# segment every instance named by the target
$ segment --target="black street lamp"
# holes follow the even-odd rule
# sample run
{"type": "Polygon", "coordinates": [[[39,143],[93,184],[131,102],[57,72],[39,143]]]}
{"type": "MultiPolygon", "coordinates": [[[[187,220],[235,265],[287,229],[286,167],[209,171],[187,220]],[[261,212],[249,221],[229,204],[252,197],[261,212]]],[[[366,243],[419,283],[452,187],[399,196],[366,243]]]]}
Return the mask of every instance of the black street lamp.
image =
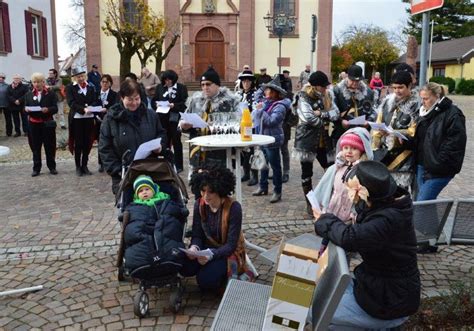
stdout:
{"type": "Polygon", "coordinates": [[[277,35],[279,39],[279,55],[278,60],[279,70],[279,74],[281,74],[281,51],[282,37],[294,31],[295,27],[296,17],[294,16],[290,16],[286,13],[282,12],[278,14],[274,14],[272,17],[269,11],[265,17],[264,16],[265,25],[268,31],[273,34],[277,35]]]}

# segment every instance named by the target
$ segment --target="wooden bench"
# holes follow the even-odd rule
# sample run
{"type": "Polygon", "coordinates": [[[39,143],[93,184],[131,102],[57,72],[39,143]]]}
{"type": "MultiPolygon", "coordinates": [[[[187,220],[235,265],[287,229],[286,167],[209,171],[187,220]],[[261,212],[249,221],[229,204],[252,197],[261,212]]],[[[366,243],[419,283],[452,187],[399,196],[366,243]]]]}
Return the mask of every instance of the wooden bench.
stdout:
{"type": "MultiPolygon", "coordinates": [[[[263,326],[266,309],[271,292],[271,286],[246,282],[235,280],[231,280],[227,287],[210,330],[221,331],[234,331],[238,330],[253,331],[261,331],[263,326]]],[[[318,280],[315,291],[313,295],[312,316],[312,324],[314,330],[327,330],[329,324],[343,294],[351,278],[348,267],[345,253],[343,249],[330,243],[328,247],[328,265],[318,280]]],[[[306,234],[303,240],[307,242],[309,238],[306,234]]],[[[316,236],[312,235],[315,242],[318,240],[316,236]]]]}

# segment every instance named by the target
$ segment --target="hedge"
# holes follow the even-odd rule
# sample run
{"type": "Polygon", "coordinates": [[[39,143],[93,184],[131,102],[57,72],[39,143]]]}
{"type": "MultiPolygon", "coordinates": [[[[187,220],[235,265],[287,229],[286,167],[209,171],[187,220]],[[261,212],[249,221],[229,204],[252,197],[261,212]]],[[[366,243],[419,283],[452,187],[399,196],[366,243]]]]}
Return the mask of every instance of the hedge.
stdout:
{"type": "Polygon", "coordinates": [[[474,95],[474,79],[468,79],[470,80],[462,79],[461,79],[456,89],[456,93],[466,95],[474,95]]]}
{"type": "Polygon", "coordinates": [[[431,77],[429,81],[432,82],[434,82],[440,84],[447,85],[449,90],[449,93],[451,93],[455,90],[455,86],[456,84],[455,80],[449,77],[437,76],[433,77],[431,77]]]}

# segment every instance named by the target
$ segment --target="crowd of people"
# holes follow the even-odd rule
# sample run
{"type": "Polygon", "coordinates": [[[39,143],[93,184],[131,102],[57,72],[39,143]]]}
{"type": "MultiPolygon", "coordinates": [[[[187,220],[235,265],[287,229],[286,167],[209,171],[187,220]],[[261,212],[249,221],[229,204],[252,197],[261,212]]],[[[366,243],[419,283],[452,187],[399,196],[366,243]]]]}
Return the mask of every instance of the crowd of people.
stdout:
{"type": "Polygon", "coordinates": [[[307,213],[315,217],[315,232],[323,238],[320,255],[330,240],[348,251],[360,252],[363,261],[355,270],[355,280],[346,291],[334,317],[334,324],[369,328],[392,327],[399,325],[418,309],[420,289],[419,273],[416,262],[416,241],[412,217],[412,201],[435,199],[442,190],[461,169],[466,147],[465,119],[462,112],[446,95],[442,86],[431,82],[417,90],[415,72],[411,66],[402,63],[396,67],[389,85],[391,93],[380,99],[380,91],[384,86],[378,72],[367,85],[361,66],[351,65],[336,84],[331,84],[326,73],[320,71],[312,72],[308,65],[299,77],[297,91],[293,91],[289,70],[271,78],[262,67],[258,79],[247,64],[239,74],[236,94],[222,86],[219,74],[210,66],[200,77],[201,90],[189,97],[186,86],[178,82],[179,76],[172,70],[166,70],[159,77],[144,68],[140,79],[133,73],[128,74],[115,93],[111,75],[101,75],[95,65],[87,75],[83,70],[74,70],[72,84],[63,88],[54,69],[50,69],[47,80],[42,73],[32,74],[30,89],[17,74],[11,84],[6,84],[4,75],[0,73],[0,107],[5,115],[7,136],[27,134],[33,157],[33,177],[41,172],[41,149],[44,144],[47,165],[51,174],[55,175],[56,117],[61,127],[69,129],[69,149],[74,155],[77,176],[91,175],[88,162],[92,145],[97,139],[99,148],[99,172],[105,171],[111,176],[113,193],[117,193],[124,156],[128,150],[131,161],[140,144],[161,137],[161,145],[153,153],[172,148],[177,172],[183,172],[184,166],[181,133],[187,133],[191,138],[212,134],[210,128],[197,128],[180,118],[181,111],[196,114],[207,122],[220,115],[239,116],[239,104],[244,101],[252,114],[254,133],[275,137],[274,143],[261,147],[269,167],[259,170],[251,168],[252,149],[243,152],[242,159],[243,177],[236,179],[226,165],[225,151],[203,151],[199,146],[189,146],[189,180],[196,199],[194,207],[191,252],[210,247],[213,256],[195,259],[191,254],[182,274],[197,277],[199,286],[205,289],[220,289],[228,277],[252,279],[252,273],[246,269],[242,230],[242,206],[231,198],[236,180],[247,181],[249,186],[259,185],[253,196],[268,196],[271,168],[273,185],[272,204],[283,199],[283,184],[289,180],[291,127],[296,126],[292,157],[300,162],[302,191],[307,203],[307,213]],[[321,179],[313,180],[314,159],[325,172],[321,179]],[[312,189],[315,193],[321,208],[314,208],[306,197],[312,189]],[[157,102],[169,103],[169,112],[157,112],[157,102]],[[67,124],[64,119],[64,99],[70,110],[67,124]]]}

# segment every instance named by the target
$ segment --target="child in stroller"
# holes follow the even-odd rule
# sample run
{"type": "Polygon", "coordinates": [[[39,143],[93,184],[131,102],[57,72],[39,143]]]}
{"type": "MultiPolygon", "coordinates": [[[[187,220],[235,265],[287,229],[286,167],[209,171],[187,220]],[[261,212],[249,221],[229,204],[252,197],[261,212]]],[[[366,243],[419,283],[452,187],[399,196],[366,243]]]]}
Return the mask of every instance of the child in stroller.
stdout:
{"type": "Polygon", "coordinates": [[[168,286],[178,289],[170,296],[170,303],[173,310],[179,310],[181,302],[182,288],[178,274],[179,270],[182,266],[184,255],[178,248],[184,248],[183,235],[187,217],[189,212],[183,203],[171,198],[170,194],[161,191],[159,185],[155,183],[150,176],[140,175],[133,182],[134,201],[125,208],[126,220],[123,225],[122,262],[119,269],[119,278],[125,274],[140,281],[140,288],[134,299],[135,314],[141,318],[148,313],[149,301],[146,288],[158,288],[168,286]]]}

